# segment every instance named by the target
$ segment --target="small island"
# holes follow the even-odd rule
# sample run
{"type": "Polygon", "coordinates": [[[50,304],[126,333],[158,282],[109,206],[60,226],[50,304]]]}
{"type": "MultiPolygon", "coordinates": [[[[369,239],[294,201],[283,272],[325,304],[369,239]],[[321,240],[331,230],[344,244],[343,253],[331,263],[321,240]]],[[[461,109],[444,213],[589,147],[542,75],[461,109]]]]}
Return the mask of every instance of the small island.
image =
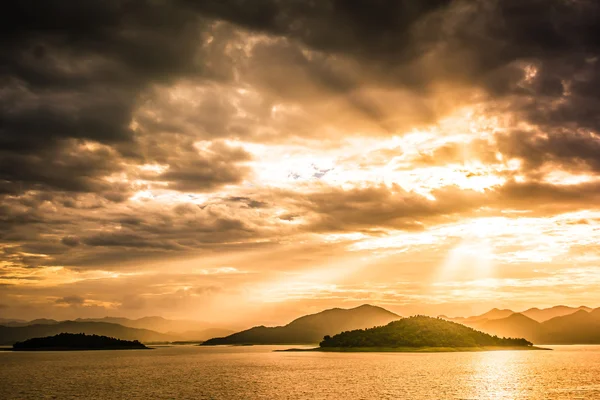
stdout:
{"type": "Polygon", "coordinates": [[[105,336],[67,333],[62,333],[54,336],[30,339],[20,342],[14,343],[12,351],[58,351],[81,350],[118,350],[141,349],[150,349],[137,340],[131,341],[123,340],[105,336]]]}
{"type": "Polygon", "coordinates": [[[283,351],[323,351],[346,352],[442,352],[465,351],[516,350],[543,350],[522,338],[502,338],[484,333],[454,322],[447,321],[443,319],[424,316],[414,316],[394,321],[386,325],[368,329],[347,331],[331,336],[325,336],[319,347],[311,349],[291,349],[283,351]]]}

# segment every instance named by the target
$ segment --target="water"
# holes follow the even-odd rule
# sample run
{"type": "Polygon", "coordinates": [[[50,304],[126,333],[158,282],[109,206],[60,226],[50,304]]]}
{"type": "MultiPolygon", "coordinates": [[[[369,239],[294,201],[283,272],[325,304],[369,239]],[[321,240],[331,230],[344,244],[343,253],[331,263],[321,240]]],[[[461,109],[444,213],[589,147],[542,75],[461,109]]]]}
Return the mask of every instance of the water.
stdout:
{"type": "Polygon", "coordinates": [[[313,399],[600,399],[600,346],[555,346],[553,351],[514,351],[467,353],[291,353],[271,352],[277,346],[216,347],[175,346],[150,350],[67,352],[0,353],[0,399],[313,399]]]}

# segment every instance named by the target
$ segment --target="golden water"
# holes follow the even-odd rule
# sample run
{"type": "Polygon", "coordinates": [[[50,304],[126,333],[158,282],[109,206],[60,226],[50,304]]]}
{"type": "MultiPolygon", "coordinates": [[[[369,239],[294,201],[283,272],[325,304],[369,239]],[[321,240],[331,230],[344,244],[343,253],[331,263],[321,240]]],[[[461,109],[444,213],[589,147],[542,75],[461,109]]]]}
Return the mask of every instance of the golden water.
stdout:
{"type": "Polygon", "coordinates": [[[178,346],[151,350],[67,352],[0,353],[0,399],[221,399],[514,399],[600,399],[600,346],[556,346],[554,351],[514,351],[467,353],[293,353],[271,352],[276,346],[230,347],[210,347],[178,346]]]}

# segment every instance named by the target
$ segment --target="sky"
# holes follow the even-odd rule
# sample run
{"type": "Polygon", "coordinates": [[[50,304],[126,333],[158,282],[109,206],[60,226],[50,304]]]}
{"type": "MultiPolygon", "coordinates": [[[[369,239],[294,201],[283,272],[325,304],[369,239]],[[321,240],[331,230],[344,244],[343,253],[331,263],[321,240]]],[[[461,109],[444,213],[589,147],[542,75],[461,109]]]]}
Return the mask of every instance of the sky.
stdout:
{"type": "Polygon", "coordinates": [[[495,307],[518,310],[562,304],[600,307],[600,201],[600,24],[600,3],[594,0],[287,0],[92,0],[81,2],[24,0],[1,6],[0,55],[0,316],[8,318],[140,317],[150,315],[210,321],[217,324],[277,324],[326,308],[376,304],[403,315],[473,315],[495,307]]]}

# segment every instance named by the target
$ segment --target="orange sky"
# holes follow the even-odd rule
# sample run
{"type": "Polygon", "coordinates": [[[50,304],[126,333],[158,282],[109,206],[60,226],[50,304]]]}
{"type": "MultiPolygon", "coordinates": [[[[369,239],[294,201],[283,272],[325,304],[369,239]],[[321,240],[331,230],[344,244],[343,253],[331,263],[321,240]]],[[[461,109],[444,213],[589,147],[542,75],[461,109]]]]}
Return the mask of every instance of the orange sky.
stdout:
{"type": "Polygon", "coordinates": [[[17,15],[35,22],[16,29],[2,59],[10,60],[0,104],[6,111],[0,156],[0,317],[59,318],[160,315],[233,325],[283,323],[308,312],[372,303],[402,314],[471,315],[495,307],[519,310],[560,304],[599,307],[600,168],[598,44],[588,38],[587,8],[597,10],[595,3],[554,1],[554,9],[536,3],[445,1],[411,7],[400,1],[350,7],[334,1],[308,7],[265,1],[255,14],[242,11],[251,4],[215,6],[149,3],[138,10],[92,4],[103,17],[86,16],[84,27],[65,20],[63,33],[54,32],[26,9],[17,15]]]}

